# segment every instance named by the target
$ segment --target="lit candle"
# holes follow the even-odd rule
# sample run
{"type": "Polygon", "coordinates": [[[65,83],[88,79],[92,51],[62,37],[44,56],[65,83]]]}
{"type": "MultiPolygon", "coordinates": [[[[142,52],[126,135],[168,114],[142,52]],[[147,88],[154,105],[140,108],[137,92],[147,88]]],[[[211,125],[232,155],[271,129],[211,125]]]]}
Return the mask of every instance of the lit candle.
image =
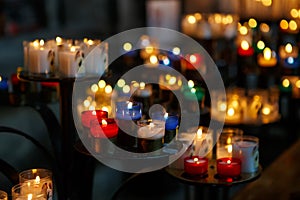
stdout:
{"type": "Polygon", "coordinates": [[[118,132],[118,127],[114,119],[110,118],[104,118],[102,119],[98,119],[91,121],[91,125],[90,130],[93,137],[98,138],[112,138],[117,136],[118,132]]]}
{"type": "Polygon", "coordinates": [[[142,116],[142,112],[141,103],[137,102],[125,101],[121,102],[117,102],[116,105],[116,117],[117,119],[130,120],[137,120],[141,118],[142,116]]]}
{"type": "Polygon", "coordinates": [[[208,158],[208,159],[212,158],[213,139],[213,132],[206,127],[204,127],[200,126],[196,131],[194,128],[188,130],[189,133],[196,133],[193,146],[194,150],[193,155],[204,157],[204,156],[208,158]]]}
{"type": "Polygon", "coordinates": [[[220,178],[236,178],[240,176],[241,172],[241,160],[237,158],[219,158],[221,159],[217,159],[217,172],[220,178]]]}
{"type": "Polygon", "coordinates": [[[258,59],[257,61],[259,65],[259,66],[264,67],[273,67],[277,64],[276,53],[269,48],[267,47],[263,50],[263,54],[259,54],[257,59],[258,59]]]}
{"type": "Polygon", "coordinates": [[[54,72],[54,60],[55,58],[54,51],[47,46],[45,44],[44,40],[40,40],[40,41],[37,40],[32,43],[29,44],[28,57],[29,58],[28,63],[28,68],[29,72],[34,73],[41,73],[48,74],[52,72],[54,72]]]}
{"type": "Polygon", "coordinates": [[[60,51],[59,54],[59,70],[61,74],[67,77],[74,77],[78,76],[81,72],[79,70],[82,64],[83,58],[83,56],[78,46],[73,46],[68,50],[60,51]]]}
{"type": "Polygon", "coordinates": [[[238,55],[243,56],[251,56],[255,53],[254,52],[253,46],[252,48],[246,40],[244,40],[240,43],[242,44],[238,47],[238,55]]]}
{"type": "Polygon", "coordinates": [[[186,157],[184,160],[184,170],[187,174],[192,175],[202,175],[202,176],[207,174],[208,168],[208,159],[203,157],[195,156],[191,156],[193,157],[186,157]]]}
{"type": "Polygon", "coordinates": [[[117,139],[118,131],[119,129],[114,119],[112,118],[104,118],[102,119],[98,119],[91,121],[91,125],[90,130],[92,136],[91,141],[91,145],[94,152],[99,153],[113,153],[114,149],[114,143],[116,143],[117,139]],[[107,138],[108,140],[104,139],[107,138]]]}
{"type": "Polygon", "coordinates": [[[136,150],[137,144],[137,137],[136,139],[137,129],[136,124],[137,120],[141,119],[142,115],[142,103],[138,102],[124,101],[120,101],[122,102],[116,102],[115,116],[119,127],[118,142],[122,147],[132,151],[136,150]]]}
{"type": "Polygon", "coordinates": [[[108,118],[108,112],[103,110],[86,110],[88,111],[83,111],[81,114],[81,121],[83,126],[89,128],[90,128],[90,124],[92,120],[106,118],[108,118]]]}
{"type": "Polygon", "coordinates": [[[44,199],[51,200],[53,195],[53,188],[52,173],[50,170],[46,169],[29,169],[31,170],[26,170],[21,172],[19,175],[19,180],[21,189],[21,193],[22,195],[26,195],[31,193],[34,195],[41,195],[42,199],[44,199]],[[44,195],[42,197],[41,193],[42,194],[44,195]]]}
{"type": "Polygon", "coordinates": [[[137,131],[138,141],[138,147],[139,151],[144,152],[149,152],[159,150],[163,145],[163,140],[165,133],[165,121],[161,120],[154,120],[148,119],[150,120],[142,120],[138,121],[138,126],[139,126],[137,131]]]}
{"type": "Polygon", "coordinates": [[[298,48],[297,46],[293,46],[291,43],[287,43],[285,46],[283,45],[279,47],[279,54],[281,59],[285,59],[289,57],[296,58],[298,57],[298,48]]]}

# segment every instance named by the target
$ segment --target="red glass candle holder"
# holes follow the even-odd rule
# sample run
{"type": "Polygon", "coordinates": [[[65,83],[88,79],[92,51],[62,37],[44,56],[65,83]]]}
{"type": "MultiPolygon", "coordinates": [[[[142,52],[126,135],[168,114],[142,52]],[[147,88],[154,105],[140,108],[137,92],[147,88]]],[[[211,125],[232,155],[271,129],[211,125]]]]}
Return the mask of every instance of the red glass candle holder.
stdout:
{"type": "Polygon", "coordinates": [[[112,138],[117,136],[118,132],[118,127],[114,119],[112,118],[103,118],[98,120],[98,119],[91,121],[90,130],[92,136],[96,138],[112,138]]]}
{"type": "Polygon", "coordinates": [[[97,119],[108,118],[108,113],[107,111],[99,110],[89,110],[87,111],[83,111],[81,114],[81,118],[82,124],[84,127],[88,127],[89,128],[91,124],[91,121],[97,119]]]}
{"type": "Polygon", "coordinates": [[[207,174],[208,168],[208,159],[204,157],[194,156],[190,156],[192,157],[186,157],[184,160],[184,170],[187,174],[192,175],[203,175],[207,174]]]}
{"type": "Polygon", "coordinates": [[[220,178],[236,178],[240,176],[241,172],[241,161],[239,158],[235,158],[225,157],[227,158],[223,158],[217,159],[217,172],[220,178]]]}
{"type": "Polygon", "coordinates": [[[91,139],[91,144],[92,148],[95,153],[108,153],[110,154],[114,152],[115,147],[114,147],[117,140],[118,131],[118,127],[114,119],[110,118],[105,118],[101,119],[92,120],[90,130],[92,138],[91,139]]]}

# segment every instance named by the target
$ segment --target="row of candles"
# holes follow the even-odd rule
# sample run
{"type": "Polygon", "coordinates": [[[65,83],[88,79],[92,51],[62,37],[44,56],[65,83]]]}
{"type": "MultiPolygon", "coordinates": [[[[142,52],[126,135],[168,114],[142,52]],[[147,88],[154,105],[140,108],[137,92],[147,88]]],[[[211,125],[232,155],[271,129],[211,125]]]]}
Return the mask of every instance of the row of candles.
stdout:
{"type": "Polygon", "coordinates": [[[225,113],[225,123],[234,124],[238,124],[242,123],[249,124],[260,124],[273,122],[279,119],[280,116],[279,111],[279,95],[280,91],[277,87],[273,87],[268,89],[258,89],[248,90],[246,94],[246,89],[240,88],[228,88],[226,91],[226,97],[215,91],[212,92],[212,101],[216,101],[216,107],[211,108],[211,115],[213,119],[220,120],[220,113],[225,113]]]}
{"type": "MultiPolygon", "coordinates": [[[[57,72],[66,77],[75,77],[82,76],[86,74],[101,75],[108,69],[108,44],[104,41],[88,39],[79,40],[65,39],[57,36],[55,39],[48,40],[38,39],[31,41],[23,41],[24,61],[24,69],[33,74],[55,74],[57,72]]],[[[160,65],[171,66],[173,62],[181,62],[182,68],[181,70],[184,71],[189,68],[201,70],[204,74],[206,72],[206,68],[203,56],[198,53],[189,54],[182,52],[179,47],[175,46],[166,52],[159,49],[159,43],[149,36],[143,34],[138,41],[128,41],[123,44],[120,44],[120,53],[129,56],[136,56],[136,51],[133,51],[136,47],[139,51],[139,55],[144,61],[145,66],[152,68],[160,65]],[[188,66],[187,62],[191,63],[188,66]]]]}
{"type": "MultiPolygon", "coordinates": [[[[49,169],[45,169],[39,168],[37,169],[31,169],[23,171],[19,174],[19,184],[16,185],[12,187],[11,192],[12,200],[52,200],[53,198],[53,188],[52,173],[49,169]]],[[[11,199],[8,194],[4,191],[0,191],[0,199],[2,200],[6,200],[11,199]]]]}
{"type": "MultiPolygon", "coordinates": [[[[227,180],[227,178],[234,179],[240,178],[241,173],[253,173],[257,172],[259,165],[259,151],[258,153],[259,140],[256,136],[244,135],[242,130],[235,128],[225,128],[218,133],[217,133],[219,137],[217,142],[216,155],[216,177],[227,180]]],[[[192,176],[198,176],[201,178],[205,178],[208,172],[210,162],[213,158],[212,152],[213,146],[212,140],[214,132],[206,127],[198,127],[197,129],[193,128],[186,133],[183,133],[183,135],[194,133],[196,133],[194,141],[189,149],[183,156],[170,166],[176,168],[183,169],[186,174],[192,176]]]]}
{"type": "Polygon", "coordinates": [[[97,74],[101,75],[105,71],[107,67],[108,55],[108,44],[99,40],[94,40],[85,38],[82,40],[78,40],[64,39],[60,37],[56,37],[55,39],[48,40],[38,39],[31,41],[23,41],[24,59],[24,69],[29,72],[33,74],[43,74],[50,75],[54,74],[58,72],[66,77],[75,77],[80,76],[84,74],[97,74]],[[90,57],[87,62],[84,62],[87,55],[90,57]]]}
{"type": "Polygon", "coordinates": [[[112,149],[111,143],[107,143],[104,138],[108,138],[113,144],[125,149],[134,151],[147,152],[158,150],[165,144],[171,141],[175,136],[179,120],[179,115],[173,115],[163,112],[154,112],[150,119],[142,119],[142,103],[128,101],[116,102],[115,118],[108,118],[108,112],[103,110],[89,110],[81,112],[81,120],[83,128],[83,133],[82,138],[86,143],[87,145],[91,145],[93,152],[100,153],[106,153],[112,149]]]}

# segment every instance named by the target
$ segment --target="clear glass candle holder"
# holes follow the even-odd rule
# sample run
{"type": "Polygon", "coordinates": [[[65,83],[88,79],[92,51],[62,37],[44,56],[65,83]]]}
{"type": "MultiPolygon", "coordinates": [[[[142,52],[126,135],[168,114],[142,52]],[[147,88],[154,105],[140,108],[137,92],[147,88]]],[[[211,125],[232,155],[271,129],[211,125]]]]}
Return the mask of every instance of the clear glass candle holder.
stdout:
{"type": "Polygon", "coordinates": [[[31,182],[27,182],[25,183],[20,183],[12,187],[12,200],[45,200],[49,199],[47,196],[47,187],[37,187],[37,185],[31,182]]]}
{"type": "Polygon", "coordinates": [[[53,186],[52,175],[52,171],[47,169],[30,169],[28,170],[22,171],[19,175],[19,183],[24,185],[28,185],[27,188],[24,188],[23,191],[27,189],[30,190],[32,189],[28,186],[30,186],[34,185],[35,189],[35,190],[39,191],[44,190],[46,191],[46,198],[44,198],[48,200],[52,199],[53,193],[53,186]]]}
{"type": "Polygon", "coordinates": [[[217,134],[219,134],[217,142],[216,157],[217,159],[225,157],[232,157],[233,145],[233,137],[236,136],[242,136],[243,134],[243,130],[236,128],[222,128],[224,129],[217,134]]]}
{"type": "Polygon", "coordinates": [[[0,200],[8,200],[8,194],[4,191],[0,190],[0,200]]]}

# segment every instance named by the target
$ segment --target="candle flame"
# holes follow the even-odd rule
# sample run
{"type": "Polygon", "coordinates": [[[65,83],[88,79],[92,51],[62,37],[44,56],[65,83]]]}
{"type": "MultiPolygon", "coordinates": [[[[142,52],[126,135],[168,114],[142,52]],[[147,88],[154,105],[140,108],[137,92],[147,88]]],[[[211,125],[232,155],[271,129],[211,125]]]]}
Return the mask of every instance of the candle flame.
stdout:
{"type": "Polygon", "coordinates": [[[107,121],[104,119],[102,119],[102,126],[106,127],[107,125],[107,121]]]}
{"type": "Polygon", "coordinates": [[[34,195],[30,193],[30,194],[27,195],[27,200],[32,200],[33,196],[34,195]]]}
{"type": "Polygon", "coordinates": [[[227,164],[231,164],[231,160],[227,160],[227,164]]]}
{"type": "Polygon", "coordinates": [[[233,148],[231,144],[230,143],[227,147],[227,149],[228,153],[232,153],[233,148]]]}
{"type": "Polygon", "coordinates": [[[36,176],[35,180],[35,184],[39,184],[40,182],[40,177],[38,176],[36,176]]]}
{"type": "Polygon", "coordinates": [[[199,128],[197,131],[197,139],[201,139],[202,135],[202,128],[199,128]]]}
{"type": "Polygon", "coordinates": [[[248,50],[249,48],[249,43],[246,41],[244,39],[241,43],[241,48],[244,50],[248,50]]]}
{"type": "Polygon", "coordinates": [[[198,162],[200,160],[198,158],[194,158],[194,162],[198,162]]]}
{"type": "Polygon", "coordinates": [[[282,82],[283,87],[289,87],[290,83],[291,82],[287,79],[284,79],[282,82]]]}
{"type": "Polygon", "coordinates": [[[76,51],[76,47],[72,46],[71,46],[70,50],[71,52],[75,52],[76,51]]]}
{"type": "Polygon", "coordinates": [[[100,109],[107,112],[109,111],[108,107],[104,106],[100,109]]]}
{"type": "Polygon", "coordinates": [[[227,113],[229,116],[233,116],[235,113],[234,109],[233,108],[229,108],[227,112],[227,113]]]}
{"type": "Polygon", "coordinates": [[[128,102],[127,108],[130,109],[132,109],[133,103],[132,102],[128,102]]]}
{"type": "Polygon", "coordinates": [[[59,46],[62,42],[62,38],[60,37],[56,37],[56,42],[59,46]]]}
{"type": "Polygon", "coordinates": [[[140,82],[139,87],[140,85],[140,89],[145,89],[145,84],[146,86],[145,82],[140,82]]]}
{"type": "Polygon", "coordinates": [[[88,46],[89,45],[93,45],[94,43],[94,41],[90,39],[87,41],[88,46]]]}
{"type": "Polygon", "coordinates": [[[269,107],[265,107],[262,109],[262,113],[265,115],[269,115],[271,113],[271,109],[269,107]]]}
{"type": "Polygon", "coordinates": [[[39,44],[40,46],[44,46],[45,43],[44,40],[40,40],[39,44]]]}
{"type": "Polygon", "coordinates": [[[287,45],[286,43],[285,50],[287,53],[291,53],[293,49],[292,45],[289,43],[287,45]]]}
{"type": "Polygon", "coordinates": [[[263,55],[266,60],[270,60],[272,56],[272,52],[270,48],[266,47],[263,52],[263,55]]]}
{"type": "Polygon", "coordinates": [[[164,119],[167,119],[168,117],[168,113],[165,113],[164,115],[164,119]]]}
{"type": "Polygon", "coordinates": [[[150,63],[153,64],[157,64],[158,63],[158,59],[156,55],[151,55],[149,59],[150,59],[150,63]]]}
{"type": "Polygon", "coordinates": [[[188,86],[191,88],[195,87],[194,86],[194,81],[193,80],[189,80],[188,82],[188,86]]]}
{"type": "Polygon", "coordinates": [[[197,61],[197,57],[195,55],[191,55],[189,58],[190,62],[192,63],[196,63],[197,61]]]}
{"type": "Polygon", "coordinates": [[[171,85],[174,85],[175,84],[177,80],[175,76],[172,76],[169,81],[168,83],[171,85]]]}

